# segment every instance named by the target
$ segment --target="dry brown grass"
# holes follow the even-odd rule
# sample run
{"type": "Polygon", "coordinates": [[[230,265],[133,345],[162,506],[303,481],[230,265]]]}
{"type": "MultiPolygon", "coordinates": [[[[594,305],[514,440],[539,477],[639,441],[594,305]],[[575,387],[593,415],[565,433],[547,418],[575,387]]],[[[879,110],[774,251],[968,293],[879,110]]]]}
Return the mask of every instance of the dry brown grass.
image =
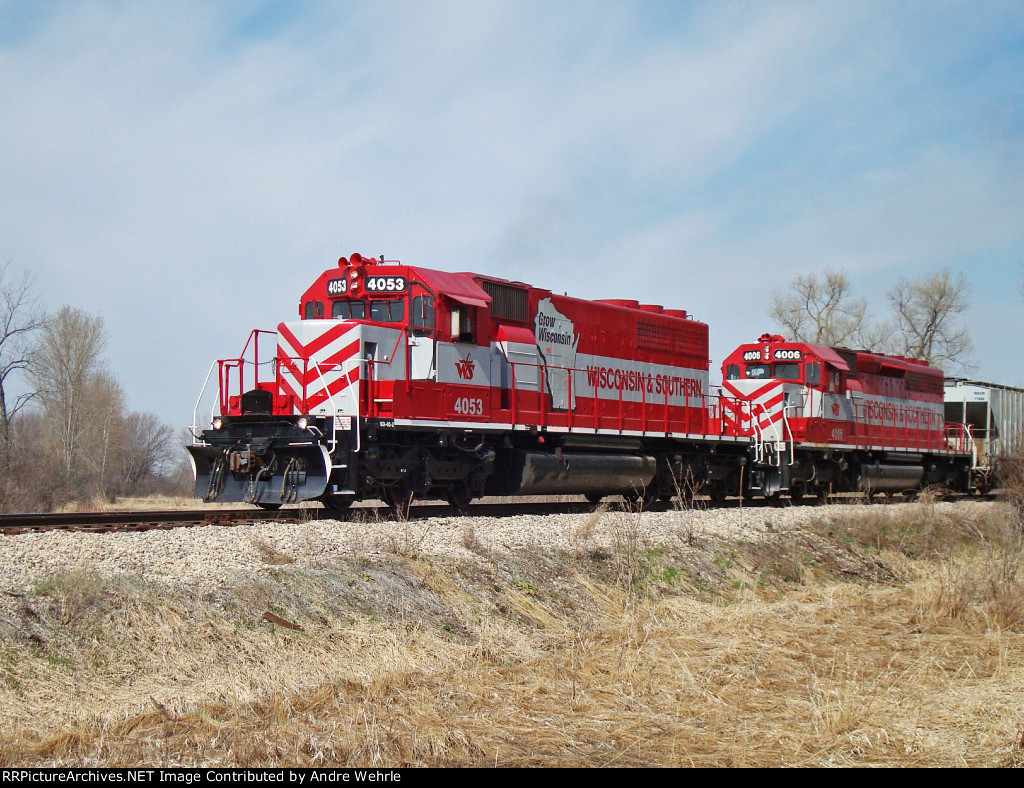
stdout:
{"type": "Polygon", "coordinates": [[[930,523],[923,508],[892,522],[829,523],[754,545],[710,543],[688,560],[649,546],[631,522],[617,535],[613,556],[585,551],[588,534],[579,534],[579,554],[497,556],[491,569],[402,554],[319,572],[272,560],[257,586],[201,595],[161,592],[137,579],[71,573],[41,584],[24,599],[17,630],[0,645],[0,766],[45,765],[540,766],[1023,765],[1024,627],[999,613],[991,582],[1020,583],[1012,516],[1002,508],[960,525],[930,523]],[[940,550],[933,531],[949,527],[964,535],[940,550]],[[304,631],[273,625],[261,617],[269,608],[304,631]],[[899,529],[931,528],[923,542],[899,529]]]}
{"type": "Polygon", "coordinates": [[[964,517],[961,510],[940,506],[934,498],[926,496],[915,505],[896,507],[872,506],[861,507],[861,513],[818,526],[831,536],[846,540],[880,557],[885,565],[896,568],[903,566],[903,574],[916,580],[928,591],[920,615],[935,621],[956,621],[958,625],[979,630],[998,629],[1024,631],[1024,525],[1019,508],[1011,500],[997,507],[978,506],[972,517],[964,517]]]}

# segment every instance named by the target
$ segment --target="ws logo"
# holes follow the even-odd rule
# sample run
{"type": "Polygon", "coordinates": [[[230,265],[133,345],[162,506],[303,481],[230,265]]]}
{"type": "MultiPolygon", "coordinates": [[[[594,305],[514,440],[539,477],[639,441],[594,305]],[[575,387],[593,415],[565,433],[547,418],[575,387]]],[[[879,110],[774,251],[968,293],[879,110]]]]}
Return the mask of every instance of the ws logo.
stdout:
{"type": "Polygon", "coordinates": [[[471,356],[467,354],[466,359],[460,359],[455,361],[455,365],[457,373],[460,379],[467,380],[473,380],[476,363],[471,360],[471,356]]]}

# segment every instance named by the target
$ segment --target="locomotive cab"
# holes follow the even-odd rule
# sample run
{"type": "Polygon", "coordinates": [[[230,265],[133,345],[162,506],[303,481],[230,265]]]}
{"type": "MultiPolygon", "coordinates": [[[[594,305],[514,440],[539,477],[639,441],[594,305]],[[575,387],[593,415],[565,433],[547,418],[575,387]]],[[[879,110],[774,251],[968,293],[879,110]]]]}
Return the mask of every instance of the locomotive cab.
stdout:
{"type": "Polygon", "coordinates": [[[723,366],[723,381],[780,381],[797,384],[825,393],[838,393],[842,391],[843,373],[849,370],[847,363],[831,349],[797,343],[787,343],[783,337],[776,335],[762,335],[757,346],[742,346],[728,358],[723,366]]]}
{"type": "MultiPolygon", "coordinates": [[[[490,398],[462,396],[455,383],[478,387],[488,385],[490,343],[489,296],[469,275],[444,273],[353,254],[322,273],[300,298],[298,320],[278,324],[276,354],[260,353],[260,337],[274,332],[254,332],[240,358],[217,361],[218,401],[211,416],[212,428],[203,431],[189,451],[195,461],[198,494],[208,500],[251,502],[268,508],[314,497],[338,507],[358,497],[386,497],[405,475],[415,450],[387,445],[397,417],[431,418],[444,406],[464,420],[487,421],[490,398]],[[370,451],[362,445],[370,438],[376,443],[370,451]]],[[[450,462],[453,472],[463,472],[465,462],[450,462]]],[[[428,479],[444,472],[434,469],[428,479]]]]}

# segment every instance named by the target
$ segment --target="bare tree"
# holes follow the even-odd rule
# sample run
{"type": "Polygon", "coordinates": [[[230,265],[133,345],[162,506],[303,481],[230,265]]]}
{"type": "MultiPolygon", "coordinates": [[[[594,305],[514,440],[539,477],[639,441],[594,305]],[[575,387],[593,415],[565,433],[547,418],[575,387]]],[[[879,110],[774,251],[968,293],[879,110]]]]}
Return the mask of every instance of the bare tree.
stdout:
{"type": "Polygon", "coordinates": [[[36,357],[31,373],[47,416],[55,433],[57,451],[65,474],[70,479],[82,461],[82,443],[94,423],[86,414],[91,395],[95,396],[97,379],[102,372],[102,355],[107,341],[102,319],[68,306],[63,306],[46,324],[36,348],[36,357]]]}
{"type": "Polygon", "coordinates": [[[958,318],[968,307],[969,285],[963,273],[953,274],[948,267],[938,272],[912,281],[902,277],[889,292],[888,296],[894,310],[896,329],[893,338],[895,353],[919,359],[943,368],[959,366],[967,368],[972,346],[968,328],[958,325],[958,318]]]}
{"type": "Polygon", "coordinates": [[[171,471],[176,454],[173,429],[159,420],[157,416],[151,413],[140,413],[132,412],[125,418],[126,450],[123,458],[122,481],[126,491],[131,491],[144,480],[171,471]]]}
{"type": "Polygon", "coordinates": [[[10,438],[10,425],[15,416],[35,395],[35,391],[25,391],[12,397],[12,385],[16,377],[30,368],[33,356],[33,334],[43,326],[44,314],[33,291],[33,277],[26,271],[19,277],[11,274],[9,262],[0,266],[0,462],[5,461],[8,454],[10,438]]]}
{"type": "Polygon", "coordinates": [[[124,458],[128,451],[128,438],[123,417],[126,410],[126,397],[118,381],[106,371],[100,371],[90,376],[86,388],[86,395],[82,404],[82,438],[79,444],[79,459],[76,466],[77,480],[82,490],[95,495],[100,495],[113,501],[119,490],[124,458]]]}
{"type": "Polygon", "coordinates": [[[877,344],[882,335],[875,336],[866,324],[867,302],[864,298],[854,298],[846,275],[840,271],[826,270],[820,278],[818,274],[798,275],[792,282],[787,293],[774,292],[768,315],[795,340],[824,345],[877,344]]]}
{"type": "Polygon", "coordinates": [[[51,511],[66,500],[65,487],[60,482],[61,472],[55,456],[48,448],[48,429],[41,411],[37,409],[27,409],[12,421],[10,427],[10,450],[5,471],[0,477],[0,511],[51,511]]]}

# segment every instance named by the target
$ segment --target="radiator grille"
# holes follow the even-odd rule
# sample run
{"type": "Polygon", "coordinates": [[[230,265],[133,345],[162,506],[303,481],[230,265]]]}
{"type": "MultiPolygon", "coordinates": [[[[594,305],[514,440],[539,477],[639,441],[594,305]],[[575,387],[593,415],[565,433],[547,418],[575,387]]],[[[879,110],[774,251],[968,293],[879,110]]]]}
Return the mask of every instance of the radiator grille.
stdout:
{"type": "Polygon", "coordinates": [[[492,317],[501,320],[509,320],[525,322],[529,320],[528,291],[523,288],[486,281],[482,281],[481,286],[492,298],[490,308],[492,317]]]}
{"type": "Polygon", "coordinates": [[[928,375],[913,371],[910,371],[908,375],[908,387],[911,391],[935,394],[943,394],[944,389],[942,379],[935,375],[928,375]]]}
{"type": "Polygon", "coordinates": [[[701,325],[692,325],[683,327],[658,324],[648,321],[640,320],[637,324],[637,339],[638,347],[649,350],[694,356],[701,356],[706,352],[703,333],[701,325]]]}

